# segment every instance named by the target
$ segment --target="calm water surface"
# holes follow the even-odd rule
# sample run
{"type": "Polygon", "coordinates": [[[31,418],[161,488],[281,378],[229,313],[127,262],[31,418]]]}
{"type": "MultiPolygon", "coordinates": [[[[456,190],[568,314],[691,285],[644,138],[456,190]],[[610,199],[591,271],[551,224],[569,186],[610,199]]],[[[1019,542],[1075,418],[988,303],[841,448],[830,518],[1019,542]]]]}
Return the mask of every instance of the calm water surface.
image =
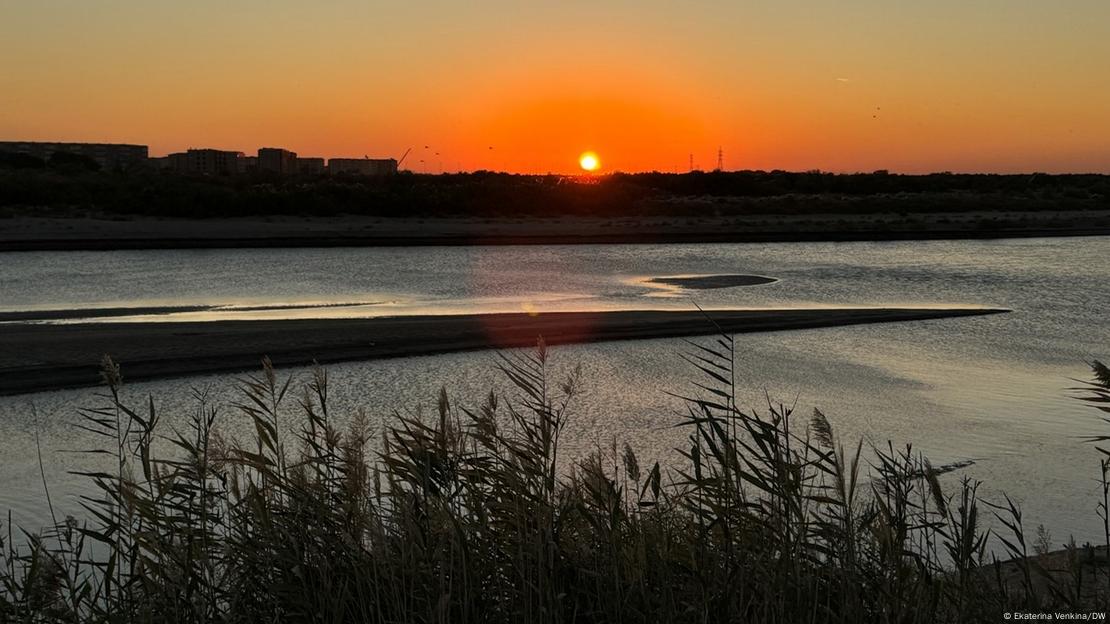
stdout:
{"type": "MultiPolygon", "coordinates": [[[[1103,307],[1110,301],[1110,238],[870,243],[132,251],[0,254],[0,311],[166,305],[213,306],[208,311],[134,319],[239,318],[642,308],[783,307],[846,305],[983,305],[1010,308],[1011,314],[923,322],[744,335],[739,337],[742,401],[758,409],[770,398],[794,405],[805,415],[820,406],[844,438],[913,444],[938,462],[976,460],[964,473],[985,482],[980,492],[991,499],[1004,490],[1023,503],[1030,528],[1044,522],[1060,542],[1072,533],[1081,541],[1098,539],[1102,521],[1095,515],[1098,453],[1077,438],[1110,431],[1091,410],[1068,396],[1072,377],[1087,377],[1086,360],[1110,357],[1110,327],[1103,307]],[[746,272],[780,279],[762,286],[696,291],[650,287],[642,281],[655,276],[746,272]]],[[[666,339],[558,347],[552,351],[557,366],[582,365],[586,382],[570,425],[568,451],[573,456],[628,440],[644,457],[667,459],[686,434],[672,427],[683,407],[663,391],[684,391],[693,376],[681,359],[682,340],[666,339]]],[[[83,483],[65,471],[88,466],[88,460],[67,452],[96,443],[73,426],[78,407],[97,405],[96,390],[82,389],[0,398],[0,509],[11,508],[16,522],[34,528],[47,520],[34,440],[38,430],[50,492],[62,513],[74,511],[83,483]]],[[[392,413],[432,409],[441,385],[462,404],[474,404],[492,388],[503,385],[492,367],[493,353],[479,352],[330,366],[334,413],[347,417],[362,408],[380,424],[392,413]]],[[[194,406],[191,389],[206,389],[214,402],[230,406],[236,396],[231,376],[208,376],[130,384],[125,394],[138,405],[153,394],[166,430],[182,426],[194,406]]],[[[221,428],[247,435],[244,420],[229,407],[222,411],[221,428]]]]}

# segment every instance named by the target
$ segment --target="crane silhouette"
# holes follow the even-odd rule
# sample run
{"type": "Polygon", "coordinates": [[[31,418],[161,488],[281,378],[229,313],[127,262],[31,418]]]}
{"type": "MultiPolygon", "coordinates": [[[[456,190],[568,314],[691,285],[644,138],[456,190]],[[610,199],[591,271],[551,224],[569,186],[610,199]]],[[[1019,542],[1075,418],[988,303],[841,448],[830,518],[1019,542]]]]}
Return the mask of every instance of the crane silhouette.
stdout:
{"type": "Polygon", "coordinates": [[[407,149],[406,150],[402,156],[397,162],[397,166],[399,169],[401,165],[407,157],[411,151],[411,147],[407,149]]]}

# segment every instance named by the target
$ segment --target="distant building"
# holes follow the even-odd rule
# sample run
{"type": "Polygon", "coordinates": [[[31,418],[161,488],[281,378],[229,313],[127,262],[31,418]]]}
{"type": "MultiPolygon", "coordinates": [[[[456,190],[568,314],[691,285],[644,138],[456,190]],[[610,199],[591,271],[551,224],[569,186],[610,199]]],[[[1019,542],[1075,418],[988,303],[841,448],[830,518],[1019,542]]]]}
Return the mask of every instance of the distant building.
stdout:
{"type": "Polygon", "coordinates": [[[145,165],[148,157],[148,146],[144,145],[93,143],[29,142],[20,142],[2,141],[0,145],[0,152],[23,154],[47,161],[54,153],[63,153],[84,156],[94,160],[102,169],[113,170],[124,170],[145,165]]]}
{"type": "Polygon", "coordinates": [[[205,149],[190,149],[183,153],[168,154],[167,158],[171,169],[182,173],[216,175],[228,175],[238,173],[240,169],[240,159],[244,157],[243,152],[203,148],[205,149]]]}
{"type": "Polygon", "coordinates": [[[323,174],[326,170],[324,158],[316,157],[298,157],[297,162],[298,172],[302,174],[323,174]]]}
{"type": "Polygon", "coordinates": [[[186,152],[179,152],[177,153],[170,153],[161,159],[164,164],[163,168],[166,169],[181,173],[185,173],[187,169],[186,156],[186,152]]]}
{"type": "Polygon", "coordinates": [[[285,175],[297,173],[297,154],[291,151],[279,148],[261,148],[258,150],[257,165],[259,170],[272,172],[285,175]]]}
{"type": "Polygon", "coordinates": [[[376,159],[330,158],[328,162],[328,169],[330,174],[357,174],[371,176],[383,176],[397,174],[398,164],[395,159],[376,159]]]}
{"type": "Polygon", "coordinates": [[[238,161],[239,165],[238,169],[240,173],[252,172],[258,170],[258,165],[259,161],[258,157],[252,156],[241,156],[238,161]]]}

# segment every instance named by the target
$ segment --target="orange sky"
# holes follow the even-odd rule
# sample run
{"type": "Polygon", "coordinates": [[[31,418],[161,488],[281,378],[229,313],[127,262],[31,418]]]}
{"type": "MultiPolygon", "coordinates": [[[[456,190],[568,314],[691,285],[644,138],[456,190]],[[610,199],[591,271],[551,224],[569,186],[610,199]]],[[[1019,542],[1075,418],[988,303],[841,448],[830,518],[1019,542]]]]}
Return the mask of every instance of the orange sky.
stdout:
{"type": "Polygon", "coordinates": [[[595,150],[605,171],[686,171],[690,153],[698,167],[713,168],[720,145],[728,168],[852,171],[1110,171],[1110,3],[1103,0],[935,0],[925,3],[878,0],[814,0],[808,3],[734,2],[562,2],[543,7],[516,2],[420,3],[333,1],[323,6],[289,0],[179,3],[112,0],[46,0],[0,4],[0,139],[112,141],[149,144],[154,155],[203,145],[252,152],[261,146],[284,146],[306,156],[395,156],[414,148],[405,165],[415,170],[493,169],[526,172],[574,172],[580,152],[595,150]]]}

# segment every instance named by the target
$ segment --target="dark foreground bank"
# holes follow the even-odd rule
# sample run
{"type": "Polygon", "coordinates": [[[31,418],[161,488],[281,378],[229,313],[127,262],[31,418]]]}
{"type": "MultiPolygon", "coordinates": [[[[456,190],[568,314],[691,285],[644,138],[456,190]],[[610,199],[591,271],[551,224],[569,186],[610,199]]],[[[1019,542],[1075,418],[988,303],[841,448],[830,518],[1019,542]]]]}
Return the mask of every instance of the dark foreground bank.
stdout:
{"type": "Polygon", "coordinates": [[[1001,313],[998,309],[943,309],[887,308],[879,309],[720,310],[701,312],[632,311],[430,316],[357,319],[314,319],[263,321],[169,322],[164,323],[0,324],[0,395],[97,384],[100,380],[98,365],[105,353],[126,364],[129,380],[250,369],[266,355],[277,365],[289,366],[342,361],[424,355],[477,349],[527,347],[542,335],[549,344],[573,343],[711,334],[719,330],[729,333],[770,331],[1001,313]]]}

